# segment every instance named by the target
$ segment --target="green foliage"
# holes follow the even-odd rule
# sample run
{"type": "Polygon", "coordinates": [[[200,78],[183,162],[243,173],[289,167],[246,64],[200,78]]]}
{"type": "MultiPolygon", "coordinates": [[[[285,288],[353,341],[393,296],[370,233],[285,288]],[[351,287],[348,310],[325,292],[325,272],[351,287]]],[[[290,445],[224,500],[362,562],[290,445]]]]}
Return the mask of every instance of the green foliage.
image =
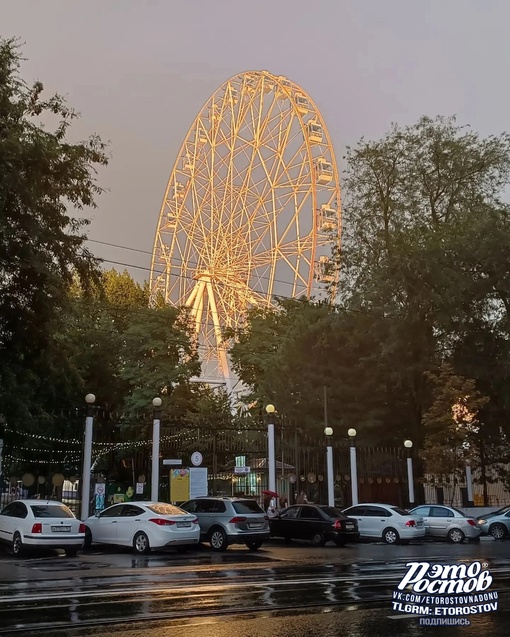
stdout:
{"type": "Polygon", "coordinates": [[[466,460],[477,464],[479,440],[483,433],[483,425],[480,421],[480,411],[489,401],[488,397],[482,395],[476,388],[476,382],[472,379],[467,379],[454,373],[452,365],[444,363],[438,372],[426,374],[433,386],[432,398],[433,402],[422,418],[425,432],[424,454],[427,472],[441,475],[445,475],[464,471],[466,460]]]}
{"type": "Polygon", "coordinates": [[[24,389],[23,401],[29,398],[41,351],[49,339],[49,325],[66,304],[68,287],[74,275],[86,284],[95,274],[97,262],[85,247],[83,229],[88,221],[74,217],[75,211],[95,206],[95,197],[102,192],[96,181],[96,166],[106,166],[105,146],[97,135],[81,143],[70,143],[67,138],[68,129],[77,116],[61,96],[43,98],[43,86],[39,81],[28,87],[19,76],[21,58],[16,40],[0,40],[0,409],[7,418],[26,409],[20,402],[19,391],[24,389]],[[40,124],[43,117],[46,122],[56,119],[54,128],[40,124]]]}

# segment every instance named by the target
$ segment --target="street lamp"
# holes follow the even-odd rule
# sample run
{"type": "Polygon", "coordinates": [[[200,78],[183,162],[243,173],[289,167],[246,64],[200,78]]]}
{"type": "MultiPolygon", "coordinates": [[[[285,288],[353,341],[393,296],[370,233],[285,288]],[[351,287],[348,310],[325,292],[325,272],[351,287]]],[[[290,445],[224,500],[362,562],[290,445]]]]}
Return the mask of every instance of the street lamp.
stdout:
{"type": "Polygon", "coordinates": [[[328,426],[324,429],[324,433],[326,437],[327,445],[326,452],[327,450],[327,469],[328,501],[328,505],[333,508],[335,504],[334,497],[334,488],[333,455],[333,451],[331,443],[331,438],[333,434],[333,429],[328,426]]]}
{"type": "Polygon", "coordinates": [[[152,456],[151,485],[151,500],[156,503],[159,499],[159,470],[160,436],[160,425],[161,413],[160,409],[162,404],[161,398],[155,397],[152,402],[153,408],[153,433],[152,456]]]}
{"type": "Polygon", "coordinates": [[[351,485],[352,503],[353,505],[358,504],[358,469],[356,461],[356,429],[351,428],[347,431],[347,435],[349,436],[351,448],[350,450],[351,460],[351,485]]]}
{"type": "Polygon", "coordinates": [[[273,420],[275,409],[274,405],[270,404],[266,406],[266,412],[268,416],[268,425],[267,423],[268,431],[268,490],[276,493],[276,469],[275,446],[275,428],[273,420]]]}
{"type": "Polygon", "coordinates": [[[85,401],[87,405],[85,427],[85,434],[83,456],[83,469],[81,491],[81,519],[84,520],[89,517],[90,491],[91,464],[93,428],[94,404],[96,399],[95,394],[86,394],[85,401]]]}
{"type": "Polygon", "coordinates": [[[413,468],[413,463],[412,454],[411,450],[413,446],[413,442],[408,439],[404,441],[404,446],[407,451],[407,467],[408,481],[409,501],[411,508],[415,502],[414,485],[413,468]]]}

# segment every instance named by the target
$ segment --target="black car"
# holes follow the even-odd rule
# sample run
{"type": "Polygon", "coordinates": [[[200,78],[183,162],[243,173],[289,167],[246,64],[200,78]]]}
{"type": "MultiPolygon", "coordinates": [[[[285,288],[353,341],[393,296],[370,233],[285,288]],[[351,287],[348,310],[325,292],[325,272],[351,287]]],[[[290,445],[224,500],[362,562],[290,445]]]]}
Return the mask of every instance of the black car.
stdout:
{"type": "Polygon", "coordinates": [[[295,539],[309,540],[315,546],[322,546],[329,541],[333,541],[339,546],[343,546],[349,542],[356,542],[360,539],[356,520],[348,517],[338,510],[330,506],[306,504],[307,505],[293,505],[277,513],[275,517],[270,518],[270,531],[272,537],[281,537],[288,541],[295,539]]]}

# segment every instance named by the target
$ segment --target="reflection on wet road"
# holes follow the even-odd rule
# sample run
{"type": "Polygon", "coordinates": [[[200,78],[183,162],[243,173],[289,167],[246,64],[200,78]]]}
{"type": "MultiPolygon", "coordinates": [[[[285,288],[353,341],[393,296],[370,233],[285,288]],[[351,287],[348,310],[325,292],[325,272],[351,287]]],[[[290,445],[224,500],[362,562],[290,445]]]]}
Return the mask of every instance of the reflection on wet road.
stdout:
{"type": "MultiPolygon", "coordinates": [[[[307,635],[321,635],[381,636],[391,633],[421,634],[439,629],[419,627],[416,619],[397,615],[391,609],[391,593],[406,570],[405,563],[415,558],[416,547],[379,547],[384,550],[357,548],[352,551],[338,551],[319,554],[296,549],[295,554],[273,547],[254,555],[243,551],[231,551],[219,556],[211,553],[193,554],[177,560],[170,556],[134,557],[128,554],[86,554],[73,560],[55,556],[25,560],[1,559],[2,576],[10,564],[10,581],[0,584],[0,634],[30,636],[37,634],[80,636],[92,634],[155,637],[169,635],[203,636],[206,625],[207,635],[227,637],[231,634],[303,637],[307,635]],[[346,621],[352,627],[345,631],[346,621]]],[[[493,544],[460,547],[443,545],[421,549],[420,559],[451,561],[483,559],[489,563],[500,598],[498,613],[470,618],[477,627],[488,631],[495,637],[510,596],[510,565],[505,544],[498,547],[493,544]]],[[[448,627],[440,629],[452,634],[467,629],[448,627]]]]}

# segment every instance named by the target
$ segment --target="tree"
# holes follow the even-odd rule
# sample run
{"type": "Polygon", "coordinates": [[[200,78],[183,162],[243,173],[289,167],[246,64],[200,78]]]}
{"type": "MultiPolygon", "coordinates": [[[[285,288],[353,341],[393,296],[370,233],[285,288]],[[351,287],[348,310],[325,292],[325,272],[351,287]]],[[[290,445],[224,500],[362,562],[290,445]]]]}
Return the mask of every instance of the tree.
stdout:
{"type": "Polygon", "coordinates": [[[107,165],[106,147],[97,135],[83,142],[71,143],[67,137],[69,127],[77,115],[58,94],[45,100],[41,81],[28,86],[19,75],[21,57],[18,43],[12,39],[0,39],[0,396],[0,411],[8,418],[22,410],[19,399],[21,391],[25,401],[30,397],[34,363],[49,338],[48,326],[66,305],[68,288],[74,275],[86,284],[97,273],[97,261],[84,246],[86,220],[74,216],[75,212],[95,205],[95,197],[103,191],[96,182],[96,167],[107,165]],[[56,118],[57,122],[52,130],[47,123],[56,118]]]}
{"type": "Polygon", "coordinates": [[[345,182],[344,231],[342,251],[337,255],[342,274],[342,291],[339,302],[347,309],[372,316],[372,329],[381,335],[370,356],[374,372],[386,386],[387,408],[383,421],[385,429],[392,428],[396,435],[405,431],[419,444],[423,439],[422,418],[432,399],[428,373],[450,360],[460,374],[460,357],[455,354],[474,330],[486,332],[494,326],[508,334],[508,255],[510,250],[509,207],[502,200],[510,169],[510,137],[506,134],[485,139],[456,123],[455,118],[422,118],[416,125],[402,128],[395,125],[381,141],[361,143],[347,152],[348,172],[345,182]]]}

